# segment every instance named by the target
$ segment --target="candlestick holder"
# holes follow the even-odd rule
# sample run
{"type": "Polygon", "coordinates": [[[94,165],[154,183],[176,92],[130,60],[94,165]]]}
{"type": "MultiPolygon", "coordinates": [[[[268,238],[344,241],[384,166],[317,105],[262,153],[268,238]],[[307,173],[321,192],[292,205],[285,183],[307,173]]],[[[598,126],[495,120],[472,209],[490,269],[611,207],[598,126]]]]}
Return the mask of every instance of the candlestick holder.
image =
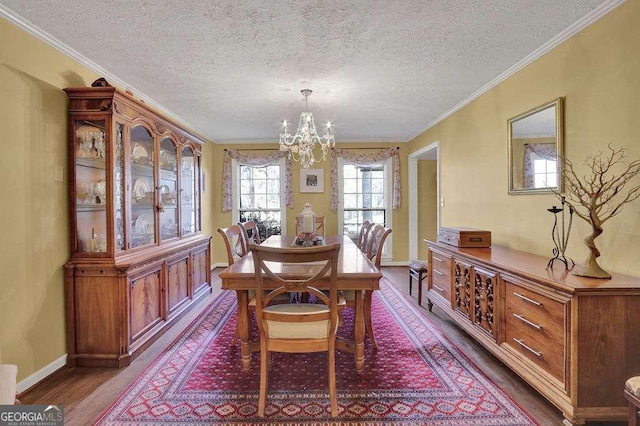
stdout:
{"type": "Polygon", "coordinates": [[[568,204],[569,210],[569,216],[568,223],[565,228],[565,198],[563,195],[561,198],[562,207],[560,208],[554,206],[546,210],[554,214],[554,225],[552,231],[552,238],[555,246],[552,251],[554,255],[548,262],[546,269],[553,268],[553,263],[557,260],[561,261],[565,266],[565,270],[571,270],[575,266],[575,262],[572,259],[565,256],[565,252],[567,245],[571,227],[574,210],[572,206],[568,204]],[[558,213],[561,213],[560,226],[558,224],[558,213]],[[568,265],[570,261],[571,266],[568,265]]]}

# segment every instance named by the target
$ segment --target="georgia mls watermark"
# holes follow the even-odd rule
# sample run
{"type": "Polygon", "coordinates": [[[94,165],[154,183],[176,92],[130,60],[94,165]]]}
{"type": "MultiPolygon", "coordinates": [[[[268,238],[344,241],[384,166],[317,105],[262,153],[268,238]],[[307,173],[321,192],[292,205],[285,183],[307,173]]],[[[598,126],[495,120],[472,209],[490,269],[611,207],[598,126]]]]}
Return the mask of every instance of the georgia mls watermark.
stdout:
{"type": "Polygon", "coordinates": [[[64,414],[62,405],[0,405],[0,426],[63,426],[64,422],[64,414]]]}

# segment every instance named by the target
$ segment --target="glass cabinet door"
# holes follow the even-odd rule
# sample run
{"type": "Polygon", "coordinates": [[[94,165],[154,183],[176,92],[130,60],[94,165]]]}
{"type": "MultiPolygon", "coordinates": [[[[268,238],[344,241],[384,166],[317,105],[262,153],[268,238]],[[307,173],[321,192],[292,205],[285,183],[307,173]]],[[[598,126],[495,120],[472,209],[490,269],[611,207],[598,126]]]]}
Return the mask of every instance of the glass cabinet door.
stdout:
{"type": "Polygon", "coordinates": [[[153,137],[144,126],[139,125],[132,128],[130,133],[131,189],[130,193],[131,217],[131,248],[156,243],[155,226],[155,189],[154,178],[155,174],[153,154],[153,137]]]}
{"type": "Polygon", "coordinates": [[[121,251],[125,250],[125,183],[125,152],[123,134],[125,126],[121,123],[116,123],[115,129],[114,150],[115,155],[114,162],[114,208],[115,230],[115,243],[116,251],[121,251]]]}
{"type": "Polygon", "coordinates": [[[76,252],[92,252],[107,253],[107,215],[106,210],[107,198],[106,167],[105,120],[74,120],[74,127],[75,183],[76,241],[76,252]]]}
{"type": "Polygon", "coordinates": [[[178,219],[177,196],[178,191],[177,176],[177,148],[173,141],[169,138],[161,140],[159,157],[160,167],[159,204],[160,236],[161,241],[178,237],[178,219]]]}
{"type": "Polygon", "coordinates": [[[195,187],[196,183],[195,174],[195,158],[194,153],[190,148],[186,147],[182,149],[181,164],[181,221],[182,235],[192,234],[196,232],[196,207],[195,198],[196,194],[195,187]]]}

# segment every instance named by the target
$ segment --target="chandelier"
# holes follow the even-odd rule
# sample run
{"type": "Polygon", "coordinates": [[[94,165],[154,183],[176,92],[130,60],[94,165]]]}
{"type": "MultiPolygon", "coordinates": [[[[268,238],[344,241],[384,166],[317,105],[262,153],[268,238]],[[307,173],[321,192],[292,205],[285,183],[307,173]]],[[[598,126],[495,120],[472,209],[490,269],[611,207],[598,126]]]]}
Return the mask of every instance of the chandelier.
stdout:
{"type": "Polygon", "coordinates": [[[326,156],[330,148],[335,147],[335,139],[333,134],[331,134],[331,123],[327,121],[327,127],[326,132],[321,138],[317,132],[313,116],[308,110],[308,98],[313,91],[309,89],[304,89],[300,91],[304,97],[306,109],[301,113],[297,132],[293,136],[287,132],[287,121],[283,120],[283,131],[280,135],[279,145],[281,151],[288,151],[289,157],[300,163],[303,168],[308,168],[312,165],[317,162],[314,153],[317,144],[321,147],[322,161],[326,160],[326,156]]]}

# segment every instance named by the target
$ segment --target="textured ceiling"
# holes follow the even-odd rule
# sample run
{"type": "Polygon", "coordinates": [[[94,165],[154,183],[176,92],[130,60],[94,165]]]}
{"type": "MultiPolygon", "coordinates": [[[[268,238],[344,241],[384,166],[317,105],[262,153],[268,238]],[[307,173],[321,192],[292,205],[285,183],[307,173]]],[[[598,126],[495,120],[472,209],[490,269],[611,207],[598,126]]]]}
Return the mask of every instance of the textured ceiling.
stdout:
{"type": "Polygon", "coordinates": [[[214,142],[276,141],[283,118],[296,125],[304,104],[299,90],[308,87],[314,91],[308,102],[318,125],[327,120],[333,121],[337,141],[408,141],[495,82],[497,78],[572,28],[579,28],[620,2],[613,0],[448,0],[381,0],[377,1],[307,0],[202,1],[134,0],[0,0],[0,14],[88,63],[117,85],[123,85],[150,103],[159,106],[214,142]]]}

